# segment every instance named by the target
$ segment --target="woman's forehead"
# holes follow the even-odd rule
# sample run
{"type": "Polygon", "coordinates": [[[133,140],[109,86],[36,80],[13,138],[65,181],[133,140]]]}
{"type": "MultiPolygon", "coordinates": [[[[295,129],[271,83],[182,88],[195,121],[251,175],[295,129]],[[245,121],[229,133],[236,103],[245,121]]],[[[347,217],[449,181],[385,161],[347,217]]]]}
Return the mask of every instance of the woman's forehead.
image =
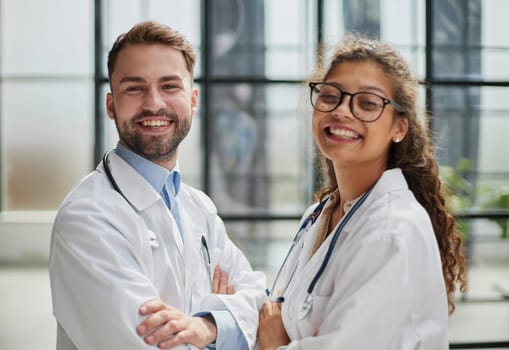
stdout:
{"type": "Polygon", "coordinates": [[[339,63],[330,70],[325,81],[333,84],[337,86],[341,89],[356,89],[356,91],[368,91],[377,93],[385,96],[392,92],[392,79],[377,62],[370,60],[364,60],[362,61],[348,61],[339,63]]]}

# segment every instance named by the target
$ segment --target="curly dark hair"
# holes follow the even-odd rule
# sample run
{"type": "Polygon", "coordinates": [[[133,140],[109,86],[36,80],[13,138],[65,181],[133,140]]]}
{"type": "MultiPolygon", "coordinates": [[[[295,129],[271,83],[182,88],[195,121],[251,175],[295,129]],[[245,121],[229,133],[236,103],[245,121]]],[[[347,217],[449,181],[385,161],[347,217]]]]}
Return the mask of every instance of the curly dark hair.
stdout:
{"type": "MultiPolygon", "coordinates": [[[[447,293],[450,314],[455,310],[454,294],[458,284],[461,291],[466,291],[466,260],[464,256],[461,237],[456,228],[456,221],[446,205],[446,193],[443,189],[439,177],[439,166],[434,153],[431,139],[429,135],[428,116],[419,119],[417,103],[418,83],[404,57],[393,47],[387,43],[357,34],[351,34],[346,36],[335,51],[329,65],[325,66],[321,65],[315,70],[314,80],[325,81],[334,67],[343,62],[368,61],[376,62],[391,79],[394,94],[393,99],[402,106],[405,112],[393,114],[397,118],[406,118],[408,122],[408,132],[403,140],[390,146],[386,169],[397,168],[401,169],[411,190],[420,204],[424,207],[430,217],[439,247],[447,293]]],[[[318,152],[318,156],[321,163],[325,184],[315,195],[316,199],[320,200],[338,188],[337,181],[331,161],[318,152]]],[[[322,56],[320,62],[324,61],[322,56]]]]}

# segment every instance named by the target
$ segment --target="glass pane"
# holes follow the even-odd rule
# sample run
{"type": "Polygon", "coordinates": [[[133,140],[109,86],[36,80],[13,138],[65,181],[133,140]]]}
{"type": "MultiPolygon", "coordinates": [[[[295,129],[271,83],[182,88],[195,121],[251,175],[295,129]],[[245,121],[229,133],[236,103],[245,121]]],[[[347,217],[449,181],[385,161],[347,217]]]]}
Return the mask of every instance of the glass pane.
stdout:
{"type": "Polygon", "coordinates": [[[434,50],[433,57],[433,76],[442,78],[477,79],[481,76],[481,60],[480,56],[481,32],[481,14],[482,8],[479,0],[468,0],[464,1],[446,0],[446,1],[433,1],[433,19],[435,26],[433,29],[434,50]]]}
{"type": "Polygon", "coordinates": [[[425,75],[425,1],[388,0],[384,1],[376,0],[344,0],[340,1],[332,0],[326,0],[324,6],[324,39],[327,51],[330,55],[336,44],[343,38],[346,33],[357,32],[380,38],[396,46],[399,51],[406,57],[419,79],[423,79],[425,75]]]}
{"type": "Polygon", "coordinates": [[[265,42],[266,50],[265,54],[266,68],[266,77],[270,79],[308,79],[311,74],[315,61],[315,47],[317,31],[315,18],[316,16],[316,9],[309,5],[315,3],[303,0],[284,0],[282,1],[265,1],[265,42]],[[281,14],[284,14],[284,20],[282,20],[281,14]]]}
{"type": "Polygon", "coordinates": [[[507,26],[507,19],[506,15],[509,11],[509,2],[504,0],[482,0],[482,26],[481,33],[482,37],[481,41],[482,47],[481,55],[482,75],[484,80],[509,80],[509,68],[507,64],[509,61],[509,41],[504,30],[499,30],[507,26]]]}
{"type": "Polygon", "coordinates": [[[112,0],[104,3],[104,10],[105,16],[103,24],[103,39],[105,44],[103,58],[103,74],[107,76],[106,62],[108,53],[113,43],[120,34],[126,32],[135,24],[143,20],[150,19],[163,23],[184,34],[197,51],[197,63],[195,72],[195,76],[199,76],[200,72],[199,57],[199,52],[201,43],[200,10],[200,0],[179,1],[153,0],[146,1],[142,0],[112,0]]]}
{"type": "Polygon", "coordinates": [[[212,196],[222,213],[244,213],[253,214],[257,211],[265,213],[300,213],[304,206],[311,202],[310,186],[311,182],[309,174],[312,147],[309,126],[304,118],[299,117],[297,112],[305,96],[300,85],[259,85],[237,84],[230,86],[215,86],[212,90],[212,119],[211,132],[212,148],[211,152],[212,196]]]}
{"type": "Polygon", "coordinates": [[[509,183],[509,154],[501,145],[507,144],[507,136],[509,132],[509,99],[506,97],[509,96],[509,87],[483,87],[481,90],[481,98],[480,111],[482,120],[479,132],[480,141],[479,146],[479,168],[486,172],[497,173],[504,174],[509,183]]]}
{"type": "Polygon", "coordinates": [[[1,26],[1,71],[3,75],[13,76],[20,75],[89,75],[93,69],[92,41],[93,35],[93,1],[87,1],[47,0],[43,1],[35,0],[26,0],[24,1],[1,1],[2,7],[0,11],[2,15],[1,26]]]}
{"type": "Polygon", "coordinates": [[[442,87],[435,86],[433,90],[433,127],[436,135],[441,163],[455,165],[459,159],[464,158],[475,160],[477,157],[477,152],[479,141],[478,131],[480,126],[480,115],[479,111],[480,99],[480,88],[442,87]]]}
{"type": "Polygon", "coordinates": [[[2,169],[4,181],[2,188],[3,200],[3,210],[55,210],[73,185],[93,168],[93,138],[92,102],[91,93],[93,84],[86,80],[68,81],[4,82],[2,88],[2,147],[4,154],[2,169]]]}
{"type": "Polygon", "coordinates": [[[291,240],[295,234],[299,224],[298,220],[277,220],[273,221],[257,221],[253,222],[239,221],[229,221],[224,224],[230,237],[246,256],[253,266],[254,269],[262,269],[267,275],[267,282],[269,286],[272,282],[290,246],[291,240]]]}
{"type": "MultiPolygon", "coordinates": [[[[509,194],[509,153],[500,145],[505,145],[507,136],[509,132],[509,102],[507,98],[509,88],[495,87],[472,87],[468,88],[456,87],[434,88],[434,125],[442,164],[447,164],[458,170],[462,167],[461,175],[472,185],[469,191],[469,203],[478,209],[493,208],[495,199],[500,195],[509,194]]],[[[509,210],[509,200],[505,203],[502,197],[499,202],[499,209],[509,210]]]]}
{"type": "Polygon", "coordinates": [[[223,0],[209,2],[209,11],[210,28],[206,28],[210,34],[210,51],[208,55],[210,62],[210,72],[213,76],[222,77],[240,76],[263,77],[265,73],[265,30],[264,24],[265,19],[263,2],[254,1],[223,0]]]}
{"type": "Polygon", "coordinates": [[[509,88],[499,87],[434,87],[433,94],[434,126],[443,162],[447,164],[454,164],[460,158],[468,158],[478,165],[481,177],[484,172],[509,174],[509,154],[501,150],[500,145],[505,144],[506,135],[509,131],[509,101],[506,97],[509,92],[509,88]]]}
{"type": "Polygon", "coordinates": [[[509,9],[509,3],[504,0],[470,0],[460,1],[450,0],[444,1],[434,1],[434,19],[436,26],[433,31],[433,38],[435,43],[434,64],[434,77],[445,79],[504,80],[509,80],[509,68],[506,63],[509,59],[509,44],[506,33],[499,29],[506,27],[506,14],[509,9]]]}

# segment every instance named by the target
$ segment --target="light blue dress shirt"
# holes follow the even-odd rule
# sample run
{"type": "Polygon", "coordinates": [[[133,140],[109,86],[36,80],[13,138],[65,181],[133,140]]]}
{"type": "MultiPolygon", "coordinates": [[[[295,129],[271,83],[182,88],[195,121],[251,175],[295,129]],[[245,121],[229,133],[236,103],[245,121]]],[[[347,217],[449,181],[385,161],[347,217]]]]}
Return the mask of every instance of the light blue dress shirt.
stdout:
{"type": "MultiPolygon", "coordinates": [[[[181,236],[184,232],[178,213],[178,194],[181,183],[181,175],[177,166],[171,171],[159,165],[144,158],[128,149],[124,146],[118,143],[116,149],[116,153],[140,174],[162,197],[177,223],[181,236]]],[[[232,350],[247,349],[247,343],[241,331],[231,313],[226,309],[222,310],[199,312],[194,316],[203,316],[212,315],[216,324],[217,331],[217,335],[215,344],[209,345],[208,349],[232,350]]]]}

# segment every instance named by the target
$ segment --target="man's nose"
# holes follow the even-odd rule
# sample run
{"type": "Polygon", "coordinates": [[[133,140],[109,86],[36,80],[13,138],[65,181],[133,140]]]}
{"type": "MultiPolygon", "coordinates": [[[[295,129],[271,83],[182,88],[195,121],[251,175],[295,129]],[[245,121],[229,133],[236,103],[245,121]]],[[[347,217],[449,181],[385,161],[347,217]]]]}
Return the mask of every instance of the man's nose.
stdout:
{"type": "Polygon", "coordinates": [[[157,111],[158,110],[165,107],[165,104],[166,106],[165,100],[158,89],[153,88],[148,90],[146,95],[145,97],[144,106],[142,106],[146,109],[157,111]]]}

